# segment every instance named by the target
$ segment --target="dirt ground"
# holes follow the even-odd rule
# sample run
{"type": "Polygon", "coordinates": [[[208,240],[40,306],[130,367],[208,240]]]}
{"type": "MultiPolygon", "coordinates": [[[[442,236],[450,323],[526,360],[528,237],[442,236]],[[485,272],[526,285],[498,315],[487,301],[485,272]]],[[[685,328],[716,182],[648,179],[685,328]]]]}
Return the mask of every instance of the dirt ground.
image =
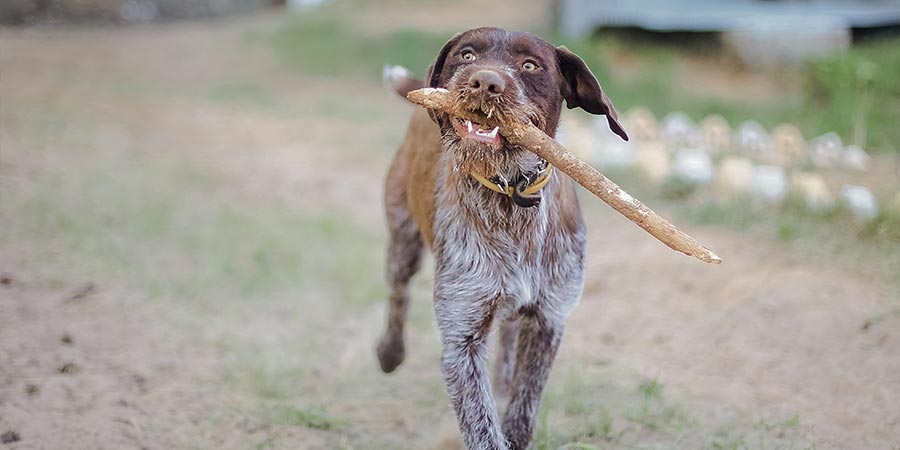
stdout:
{"type": "MultiPolygon", "coordinates": [[[[384,318],[384,301],[354,302],[333,298],[347,283],[369,283],[352,295],[382,298],[380,254],[384,244],[380,194],[381,178],[412,110],[373,82],[304,77],[282,67],[269,48],[248,42],[247,36],[277,27],[283,17],[269,12],[249,19],[92,30],[0,29],[0,300],[0,449],[454,448],[455,431],[438,372],[439,349],[430,314],[428,271],[415,285],[407,361],[395,376],[380,375],[372,352],[384,318]],[[220,221],[202,222],[210,205],[224,200],[264,233],[281,236],[281,216],[301,218],[284,226],[289,249],[274,241],[275,255],[315,252],[313,264],[329,264],[349,239],[356,245],[338,265],[363,264],[333,284],[289,272],[283,289],[254,293],[252,303],[230,287],[228,276],[197,285],[206,274],[204,254],[255,239],[239,230],[211,244],[191,234],[189,250],[166,240],[167,227],[151,242],[132,236],[126,217],[151,206],[123,201],[94,228],[59,222],[54,210],[31,201],[104,209],[89,199],[110,199],[130,188],[150,190],[178,205],[173,220],[183,229],[219,234],[220,221]],[[306,235],[306,217],[335,216],[338,222],[306,235]],[[151,177],[188,168],[184,187],[151,177]],[[167,277],[184,281],[185,291],[166,292],[167,277]],[[108,240],[118,252],[112,258],[96,248],[108,240]],[[159,272],[159,283],[143,283],[159,272]],[[289,416],[275,414],[290,405],[289,416]]],[[[595,405],[612,404],[647,379],[664,384],[667,398],[690,411],[682,429],[665,421],[638,427],[628,404],[610,423],[620,433],[597,448],[791,448],[893,450],[900,448],[900,316],[880,316],[895,304],[896,289],[880,273],[833,258],[812,259],[776,241],[711,227],[688,230],[727,261],[719,267],[706,266],[670,251],[604,206],[585,197],[589,236],[588,277],[583,298],[572,317],[552,379],[536,446],[547,448],[555,439],[547,429],[566,436],[595,405]],[[721,434],[746,428],[768,440],[726,440],[721,434]],[[573,411],[571,405],[588,397],[587,411],[573,411]]]]}

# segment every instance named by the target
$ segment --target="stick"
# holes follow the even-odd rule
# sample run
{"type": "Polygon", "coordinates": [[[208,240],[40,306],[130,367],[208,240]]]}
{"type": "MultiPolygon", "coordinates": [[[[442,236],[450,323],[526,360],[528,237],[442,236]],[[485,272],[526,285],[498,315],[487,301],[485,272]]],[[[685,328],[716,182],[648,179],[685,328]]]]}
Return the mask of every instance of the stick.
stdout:
{"type": "Polygon", "coordinates": [[[509,119],[504,123],[499,121],[499,117],[487,118],[482,115],[459,107],[455,96],[445,89],[425,88],[409,92],[407,97],[411,101],[426,108],[440,110],[455,116],[492,126],[499,126],[503,135],[510,143],[524,147],[555,166],[599,198],[670,248],[708,263],[718,264],[722,261],[717,255],[683,232],[626,192],[591,166],[578,158],[553,139],[529,122],[518,119],[509,119]]]}

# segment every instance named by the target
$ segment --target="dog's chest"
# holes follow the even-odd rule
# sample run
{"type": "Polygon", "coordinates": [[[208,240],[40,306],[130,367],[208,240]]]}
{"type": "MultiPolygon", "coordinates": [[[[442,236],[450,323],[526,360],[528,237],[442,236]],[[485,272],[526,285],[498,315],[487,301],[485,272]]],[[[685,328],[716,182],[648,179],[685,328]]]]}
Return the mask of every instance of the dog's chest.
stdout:
{"type": "Polygon", "coordinates": [[[476,297],[493,296],[503,299],[514,310],[532,304],[538,297],[545,282],[545,271],[554,264],[543,251],[550,225],[546,208],[540,206],[526,209],[501,203],[509,201],[496,194],[475,191],[469,197],[443,202],[436,212],[435,229],[436,254],[443,279],[452,284],[461,292],[470,293],[476,297]]]}

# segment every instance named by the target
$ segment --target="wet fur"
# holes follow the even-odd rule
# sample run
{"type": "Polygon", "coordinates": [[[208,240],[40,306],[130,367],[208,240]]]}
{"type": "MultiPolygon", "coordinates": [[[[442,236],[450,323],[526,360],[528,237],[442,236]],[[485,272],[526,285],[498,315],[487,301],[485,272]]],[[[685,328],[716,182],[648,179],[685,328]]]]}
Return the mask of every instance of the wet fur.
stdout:
{"type": "MultiPolygon", "coordinates": [[[[435,257],[434,309],[442,341],[442,370],[447,390],[458,419],[463,441],[468,449],[526,449],[531,439],[541,394],[560,343],[566,321],[580,295],[584,277],[585,229],[572,180],[557,172],[541,192],[542,200],[536,207],[521,208],[506,197],[485,188],[468,174],[473,171],[490,177],[496,175],[511,178],[537,169],[542,161],[532,153],[508,144],[500,149],[458,137],[445,113],[416,111],[386,180],[385,204],[390,232],[387,271],[391,294],[387,329],[376,351],[383,371],[393,372],[405,357],[403,330],[409,302],[408,282],[418,269],[423,248],[429,246],[435,257]],[[507,401],[505,411],[500,415],[487,368],[487,341],[493,327],[501,329],[493,386],[498,399],[507,401]]],[[[458,94],[461,104],[478,113],[526,117],[551,136],[555,134],[563,101],[609,117],[611,127],[625,137],[611,104],[583,62],[563,48],[556,48],[533,35],[484,27],[455,36],[442,49],[424,82],[416,82],[402,76],[388,81],[402,95],[416,86],[444,87],[458,94]],[[506,81],[506,90],[496,99],[471,91],[468,81],[474,71],[487,68],[496,72],[506,81]],[[540,60],[541,74],[519,72],[523,57],[540,60]],[[469,64],[458,58],[461,48],[476,50],[479,59],[469,64]]]]}

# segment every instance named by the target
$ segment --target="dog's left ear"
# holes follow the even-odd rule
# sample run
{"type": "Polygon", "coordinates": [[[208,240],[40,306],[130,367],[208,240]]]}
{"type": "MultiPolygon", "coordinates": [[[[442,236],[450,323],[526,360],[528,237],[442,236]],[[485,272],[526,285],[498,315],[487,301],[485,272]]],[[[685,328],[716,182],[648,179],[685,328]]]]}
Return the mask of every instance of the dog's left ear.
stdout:
{"type": "Polygon", "coordinates": [[[609,99],[602,90],[596,78],[581,58],[564,47],[564,46],[555,48],[562,80],[560,90],[569,109],[579,107],[591,113],[605,115],[610,129],[624,140],[628,141],[629,137],[617,118],[617,113],[609,99]]]}

